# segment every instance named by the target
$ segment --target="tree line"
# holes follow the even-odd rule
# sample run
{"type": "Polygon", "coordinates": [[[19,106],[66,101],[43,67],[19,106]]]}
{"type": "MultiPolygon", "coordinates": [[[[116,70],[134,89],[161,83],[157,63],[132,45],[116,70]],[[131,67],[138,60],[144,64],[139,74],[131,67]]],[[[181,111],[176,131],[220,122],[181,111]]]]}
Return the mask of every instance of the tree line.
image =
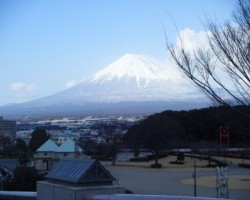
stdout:
{"type": "Polygon", "coordinates": [[[183,111],[165,111],[148,117],[140,123],[129,128],[124,138],[125,145],[131,148],[136,152],[143,148],[146,148],[152,151],[155,156],[155,164],[158,165],[158,158],[161,153],[170,149],[179,148],[199,148],[199,146],[203,148],[212,148],[221,146],[219,138],[221,126],[229,126],[230,147],[245,147],[250,145],[250,127],[249,120],[239,113],[238,110],[250,114],[250,106],[237,106],[237,112],[229,106],[221,106],[219,107],[211,107],[197,110],[183,111]]]}

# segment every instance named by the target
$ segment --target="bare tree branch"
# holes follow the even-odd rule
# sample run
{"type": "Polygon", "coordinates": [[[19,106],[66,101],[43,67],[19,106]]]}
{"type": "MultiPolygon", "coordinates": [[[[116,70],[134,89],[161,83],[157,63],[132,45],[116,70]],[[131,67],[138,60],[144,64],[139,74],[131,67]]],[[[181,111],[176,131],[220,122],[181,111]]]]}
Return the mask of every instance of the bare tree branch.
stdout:
{"type": "Polygon", "coordinates": [[[223,25],[219,25],[208,19],[207,25],[207,29],[205,29],[209,43],[209,49],[194,49],[192,53],[185,50],[183,39],[179,33],[180,47],[175,47],[169,43],[166,44],[172,58],[187,79],[188,79],[193,83],[214,102],[220,105],[232,106],[233,105],[250,105],[250,93],[249,95],[250,87],[250,0],[238,0],[237,8],[233,14],[233,22],[227,21],[223,25]],[[218,74],[218,69],[223,70],[227,76],[228,80],[223,82],[221,79],[220,74],[218,74]]]}

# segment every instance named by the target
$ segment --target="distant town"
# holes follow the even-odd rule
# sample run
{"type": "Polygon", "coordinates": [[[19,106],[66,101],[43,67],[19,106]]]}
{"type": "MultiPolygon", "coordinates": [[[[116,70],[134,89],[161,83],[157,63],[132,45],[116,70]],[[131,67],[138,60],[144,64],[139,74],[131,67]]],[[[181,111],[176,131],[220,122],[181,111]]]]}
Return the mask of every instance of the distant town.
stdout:
{"type": "Polygon", "coordinates": [[[89,116],[82,118],[72,118],[52,119],[48,119],[36,121],[22,122],[17,122],[17,130],[16,137],[21,138],[28,144],[31,137],[32,131],[39,127],[40,128],[45,128],[50,137],[53,141],[59,145],[63,143],[68,137],[75,141],[85,141],[89,139],[96,141],[98,143],[104,140],[102,136],[104,126],[112,126],[114,130],[111,130],[117,134],[125,134],[128,128],[142,120],[145,116],[113,116],[97,117],[89,116]]]}
{"type": "MultiPolygon", "coordinates": [[[[31,137],[32,132],[37,128],[44,128],[47,132],[50,137],[56,144],[60,145],[66,141],[69,138],[76,142],[83,142],[91,139],[92,140],[98,143],[102,142],[104,140],[103,135],[103,126],[112,127],[112,133],[124,135],[129,127],[141,121],[146,116],[138,115],[136,116],[103,116],[101,117],[89,116],[81,118],[65,118],[43,119],[37,120],[33,119],[29,119],[18,121],[11,120],[7,120],[3,117],[0,117],[0,135],[10,138],[10,145],[15,143],[16,139],[19,138],[23,140],[28,144],[29,144],[31,137]]],[[[0,145],[0,149],[3,149],[5,145],[2,142],[0,145]]]]}

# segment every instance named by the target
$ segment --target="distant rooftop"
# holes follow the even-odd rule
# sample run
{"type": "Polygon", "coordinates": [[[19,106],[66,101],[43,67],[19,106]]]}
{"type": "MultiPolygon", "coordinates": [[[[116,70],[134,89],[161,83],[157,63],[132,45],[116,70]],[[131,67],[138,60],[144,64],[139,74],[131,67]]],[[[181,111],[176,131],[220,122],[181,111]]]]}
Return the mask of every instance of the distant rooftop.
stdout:
{"type": "Polygon", "coordinates": [[[56,150],[55,152],[63,152],[61,153],[65,152],[69,153],[78,152],[82,152],[83,150],[77,145],[76,145],[74,141],[70,139],[66,139],[68,140],[66,141],[57,149],[56,150]]]}
{"type": "Polygon", "coordinates": [[[56,149],[60,148],[50,139],[49,139],[35,151],[40,152],[54,152],[58,150],[56,149]]]}
{"type": "Polygon", "coordinates": [[[36,152],[47,152],[64,153],[68,153],[83,152],[83,150],[77,145],[76,145],[74,141],[70,139],[67,139],[61,146],[57,146],[56,142],[55,144],[51,139],[48,139],[47,141],[36,150],[36,152]]]}

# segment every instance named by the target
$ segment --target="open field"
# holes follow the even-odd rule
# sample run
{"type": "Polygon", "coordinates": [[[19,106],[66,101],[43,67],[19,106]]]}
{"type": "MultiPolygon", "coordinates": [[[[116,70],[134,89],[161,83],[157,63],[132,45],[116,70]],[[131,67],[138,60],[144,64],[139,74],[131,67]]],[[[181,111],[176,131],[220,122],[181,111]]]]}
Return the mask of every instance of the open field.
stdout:
{"type": "MultiPolygon", "coordinates": [[[[141,194],[177,195],[186,196],[193,196],[194,192],[194,188],[193,170],[194,159],[186,157],[184,165],[177,165],[169,164],[169,162],[175,160],[177,156],[170,156],[159,160],[163,167],[159,169],[153,169],[149,167],[154,161],[146,162],[119,162],[116,166],[112,166],[109,162],[102,162],[115,178],[117,178],[119,183],[123,185],[134,193],[141,194]]],[[[232,164],[228,166],[229,176],[229,197],[233,199],[246,200],[250,195],[250,169],[245,169],[237,167],[237,165],[241,160],[234,159],[232,162],[227,160],[227,162],[232,164]]],[[[216,173],[215,168],[209,168],[205,167],[209,161],[196,159],[197,171],[197,196],[212,197],[216,197],[216,173]]]]}

